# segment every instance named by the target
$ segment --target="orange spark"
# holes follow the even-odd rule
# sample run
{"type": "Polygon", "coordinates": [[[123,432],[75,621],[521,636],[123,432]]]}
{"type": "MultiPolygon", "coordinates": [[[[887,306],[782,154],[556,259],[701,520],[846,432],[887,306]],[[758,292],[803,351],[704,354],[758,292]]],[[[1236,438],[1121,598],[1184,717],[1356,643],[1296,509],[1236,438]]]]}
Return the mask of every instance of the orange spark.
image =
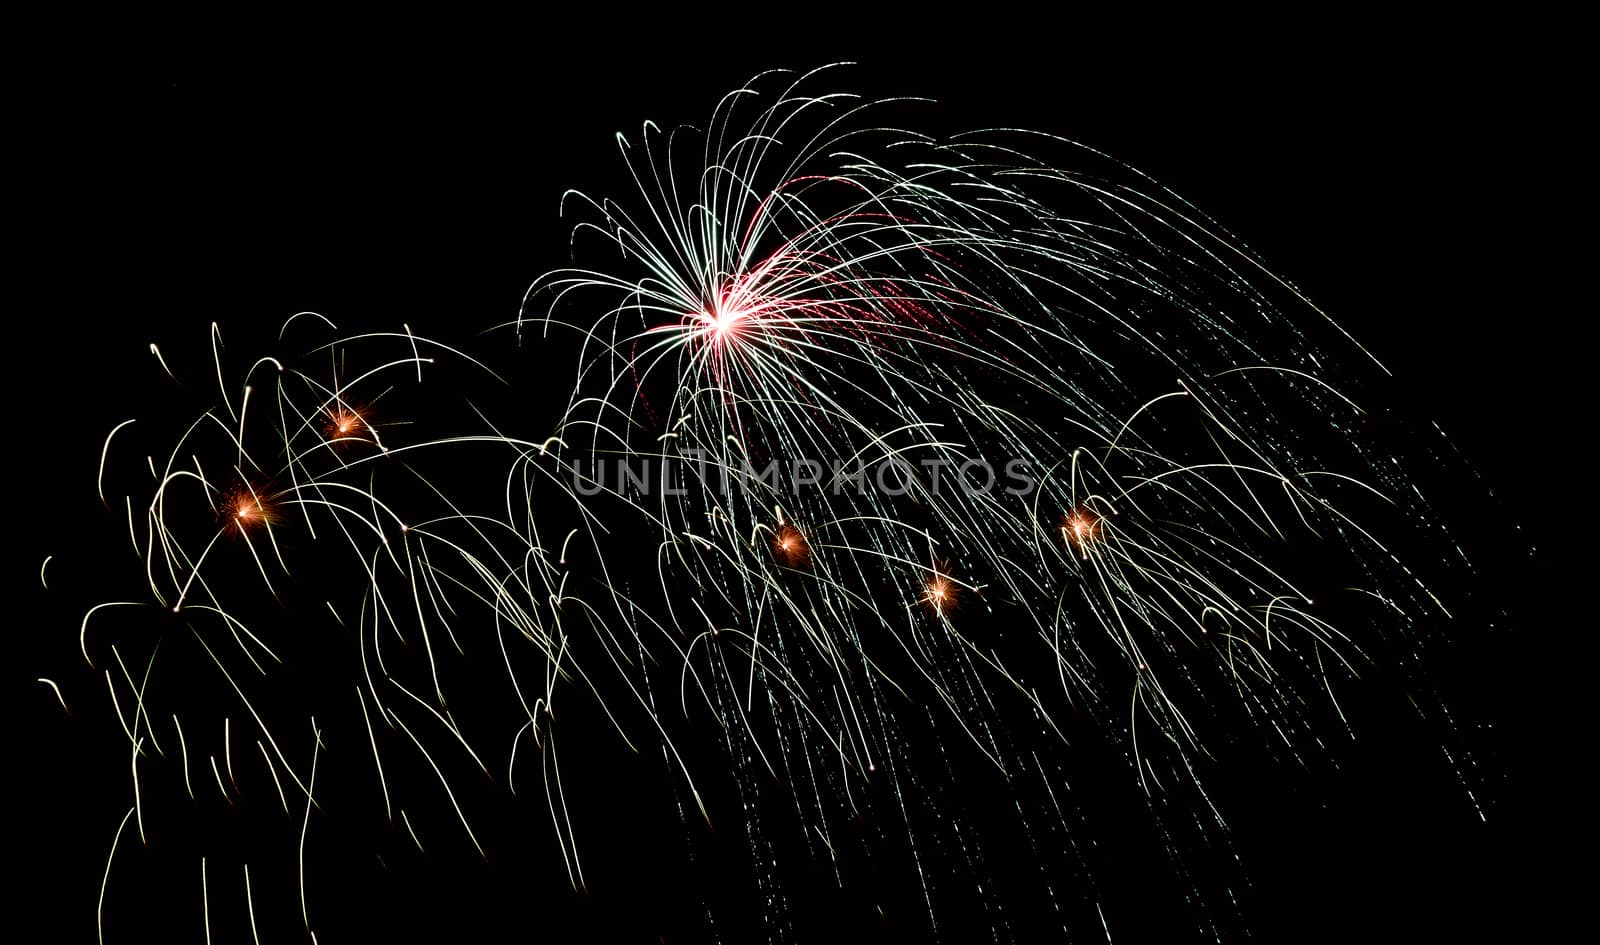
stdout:
{"type": "Polygon", "coordinates": [[[801,567],[809,561],[809,545],[803,532],[792,524],[783,524],[775,533],[773,541],[773,550],[782,563],[790,567],[801,567]]]}
{"type": "Polygon", "coordinates": [[[935,572],[925,585],[921,602],[934,613],[941,615],[958,605],[959,587],[945,575],[935,572]]]}
{"type": "Polygon", "coordinates": [[[1074,547],[1086,558],[1088,553],[1089,546],[1100,539],[1102,534],[1102,518],[1081,505],[1064,514],[1060,528],[1061,534],[1068,545],[1074,547]]]}
{"type": "Polygon", "coordinates": [[[241,484],[232,488],[226,493],[218,510],[224,526],[238,533],[277,521],[278,515],[266,497],[250,486],[241,484]]]}
{"type": "Polygon", "coordinates": [[[334,440],[360,437],[367,428],[366,422],[359,409],[340,405],[329,409],[324,428],[327,438],[334,440]]]}

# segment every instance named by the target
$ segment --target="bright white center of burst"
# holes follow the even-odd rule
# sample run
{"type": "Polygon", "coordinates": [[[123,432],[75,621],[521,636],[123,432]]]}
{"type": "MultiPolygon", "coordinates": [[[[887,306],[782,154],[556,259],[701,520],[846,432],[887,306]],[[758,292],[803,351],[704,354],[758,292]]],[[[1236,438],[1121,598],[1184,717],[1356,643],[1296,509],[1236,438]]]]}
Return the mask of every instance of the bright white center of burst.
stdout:
{"type": "Polygon", "coordinates": [[[737,331],[740,325],[748,319],[748,314],[737,308],[726,308],[719,305],[712,311],[703,316],[707,326],[707,330],[713,338],[720,342],[726,339],[737,331]]]}

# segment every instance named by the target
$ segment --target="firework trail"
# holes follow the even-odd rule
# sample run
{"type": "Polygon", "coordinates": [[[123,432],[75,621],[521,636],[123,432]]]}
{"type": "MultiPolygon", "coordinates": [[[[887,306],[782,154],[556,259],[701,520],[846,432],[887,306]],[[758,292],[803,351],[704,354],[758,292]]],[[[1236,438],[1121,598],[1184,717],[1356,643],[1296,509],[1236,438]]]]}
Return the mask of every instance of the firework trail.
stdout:
{"type": "MultiPolygon", "coordinates": [[[[647,127],[621,145],[633,189],[616,199],[567,194],[575,266],[540,277],[502,335],[539,354],[538,377],[498,376],[466,350],[401,332],[344,336],[320,314],[290,318],[274,355],[234,365],[213,328],[214,403],[180,424],[164,450],[129,448],[144,418],[113,431],[101,468],[102,499],[122,509],[144,581],[140,594],[95,605],[81,622],[82,656],[103,675],[131,754],[132,798],[108,863],[107,897],[129,843],[202,804],[270,804],[292,829],[301,932],[316,937],[317,889],[304,850],[329,811],[366,803],[419,851],[431,831],[486,857],[495,842],[476,817],[489,793],[544,808],[567,881],[587,885],[582,796],[597,730],[622,749],[659,759],[688,831],[733,814],[755,864],[801,849],[843,886],[869,881],[861,850],[900,850],[932,933],[959,937],[967,921],[1009,938],[1018,931],[981,836],[940,821],[946,783],[981,763],[1050,873],[1037,893],[1061,928],[1095,934],[1106,923],[1088,837],[1096,810],[1071,784],[1088,758],[1147,811],[1203,935],[1236,929],[1223,810],[1206,781],[1243,740],[1279,759],[1302,762],[1345,726],[1340,691],[1369,664],[1410,675],[1450,614],[1431,586],[1470,569],[1411,479],[1428,450],[1397,446],[1361,407],[1364,390],[1384,372],[1351,338],[1194,208],[1106,156],[1050,136],[1005,130],[936,139],[879,123],[896,105],[810,91],[819,79],[771,74],[725,97],[704,129],[647,127]],[[560,390],[554,426],[533,428],[510,405],[514,391],[560,390]],[[169,662],[205,669],[173,685],[169,662]],[[951,879],[929,864],[952,861],[966,878],[951,879]]],[[[765,935],[778,941],[799,935],[779,870],[758,868],[765,935]]],[[[217,870],[202,863],[208,934],[217,870]]],[[[247,862],[241,872],[251,930],[258,920],[247,862]]]]}

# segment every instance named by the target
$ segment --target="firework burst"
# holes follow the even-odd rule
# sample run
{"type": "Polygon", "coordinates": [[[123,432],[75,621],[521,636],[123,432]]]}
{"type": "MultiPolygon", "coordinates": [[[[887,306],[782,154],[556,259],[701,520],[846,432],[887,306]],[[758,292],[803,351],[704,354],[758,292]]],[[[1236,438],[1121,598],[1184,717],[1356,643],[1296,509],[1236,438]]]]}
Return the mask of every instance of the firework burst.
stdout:
{"type": "Polygon", "coordinates": [[[1301,760],[1345,721],[1338,695],[1376,652],[1404,662],[1449,612],[1402,550],[1437,547],[1447,536],[1407,475],[1410,458],[1370,436],[1360,380],[1382,370],[1331,321],[1190,206],[1106,157],[1053,137],[1008,131],[938,139],[882,126],[888,104],[810,91],[818,77],[768,75],[723,98],[705,129],[645,130],[621,145],[633,189],[617,199],[568,194],[576,265],[538,278],[508,331],[541,356],[536,374],[571,378],[554,428],[527,429],[494,405],[407,414],[442,360],[487,373],[474,358],[409,331],[340,337],[320,315],[290,318],[276,351],[231,378],[214,330],[217,403],[182,425],[170,449],[121,463],[122,427],[108,441],[102,484],[126,484],[127,534],[145,576],[143,599],[98,604],[82,621],[83,656],[104,673],[132,754],[135,823],[156,779],[193,797],[207,772],[228,805],[261,791],[298,827],[301,925],[317,926],[302,860],[323,764],[361,762],[372,806],[420,852],[430,809],[485,857],[481,796],[536,782],[567,880],[586,886],[581,795],[592,748],[576,754],[565,732],[603,730],[631,750],[658,756],[688,824],[740,817],[776,940],[796,933],[773,853],[788,828],[842,886],[869,881],[860,850],[899,848],[934,930],[961,908],[1000,916],[981,844],[940,819],[936,781],[970,755],[990,769],[1034,852],[1070,865],[1046,876],[1040,895],[1070,928],[1104,921],[1081,838],[1093,814],[1062,774],[1089,740],[1165,838],[1207,933],[1231,929],[1234,874],[1190,867],[1189,851],[1224,843],[1227,814],[1207,789],[1221,746],[1251,737],[1266,753],[1301,760]],[[146,608],[170,615],[160,638],[184,642],[226,683],[211,702],[164,685],[156,646],[125,662],[139,636],[114,617],[146,608]],[[975,907],[923,867],[938,846],[980,881],[975,907]],[[756,803],[720,806],[707,796],[768,797],[781,785],[783,817],[756,803]],[[234,766],[247,728],[252,774],[234,766]]]}

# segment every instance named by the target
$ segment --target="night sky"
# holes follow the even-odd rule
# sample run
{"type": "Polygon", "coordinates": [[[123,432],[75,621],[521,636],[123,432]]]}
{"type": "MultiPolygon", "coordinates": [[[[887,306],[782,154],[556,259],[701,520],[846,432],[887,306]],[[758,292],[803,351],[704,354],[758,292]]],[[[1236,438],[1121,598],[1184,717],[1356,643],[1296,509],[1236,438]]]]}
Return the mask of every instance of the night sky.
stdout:
{"type": "MultiPolygon", "coordinates": [[[[490,55],[396,43],[317,49],[288,44],[261,56],[148,47],[139,55],[62,54],[12,89],[28,133],[12,138],[29,171],[12,179],[27,208],[13,252],[25,288],[6,380],[23,425],[11,450],[14,504],[25,520],[12,560],[14,656],[6,661],[20,705],[22,744],[9,753],[24,878],[10,921],[56,930],[20,941],[92,941],[104,855],[128,801],[128,751],[99,677],[77,655],[81,611],[135,579],[121,518],[96,502],[95,471],[105,431],[143,409],[159,409],[164,378],[147,346],[202,367],[209,324],[245,348],[295,311],[318,310],[349,328],[399,327],[470,346],[478,329],[513,319],[529,282],[567,260],[561,191],[623,192],[627,182],[611,136],[643,122],[702,122],[719,95],[761,68],[858,60],[829,83],[873,95],[930,96],[929,131],[1015,125],[1085,142],[1145,172],[1211,215],[1350,331],[1396,374],[1390,407],[1406,417],[1436,420],[1463,455],[1435,495],[1454,525],[1472,535],[1482,580],[1458,641],[1430,664],[1475,760],[1471,783],[1489,818],[1481,823],[1433,736],[1380,681],[1361,697],[1369,726],[1307,769],[1256,763],[1217,773],[1219,792],[1235,801],[1232,840],[1250,884],[1240,910],[1257,941],[1530,938],[1568,903],[1545,858],[1582,790],[1550,779],[1559,724],[1548,661],[1579,662],[1563,641],[1586,627],[1557,592],[1566,489],[1583,487],[1565,416],[1559,335],[1573,319],[1549,214],[1564,198],[1565,79],[1529,36],[1386,22],[1382,28],[1294,28],[1272,44],[1092,28],[1047,42],[967,39],[960,23],[936,43],[863,26],[860,40],[808,47],[803,24],[786,43],[621,43],[553,28],[490,55]],[[74,716],[65,716],[40,675],[60,683],[74,716]],[[49,593],[35,574],[51,554],[49,593]]],[[[572,893],[555,853],[479,861],[457,850],[375,868],[361,832],[327,834],[313,900],[323,943],[448,935],[455,941],[696,941],[708,909],[724,941],[751,941],[762,925],[738,838],[700,836],[648,771],[597,758],[614,776],[587,806],[617,813],[594,832],[590,894],[572,893]],[[672,859],[689,833],[698,855],[693,866],[672,859]]],[[[125,853],[112,877],[107,941],[203,941],[198,875],[179,829],[146,862],[125,853]]],[[[908,889],[840,890],[803,857],[779,869],[802,942],[853,934],[921,941],[908,889]]],[[[1160,867],[1130,854],[1097,877],[1125,941],[1187,941],[1194,933],[1160,867]]],[[[488,814],[488,833],[537,845],[548,824],[538,791],[488,814]]],[[[997,834],[993,875],[1025,877],[1030,853],[997,834]]],[[[1149,844],[1137,811],[1109,811],[1101,835],[1149,844]]],[[[293,872],[261,882],[288,891],[278,910],[287,935],[298,927],[293,872]]],[[[947,941],[977,941],[990,919],[954,915],[947,941]]],[[[1030,906],[1019,906],[1008,936],[1023,942],[1060,938],[1032,932],[1030,906]]],[[[213,917],[217,942],[248,934],[213,917]]]]}

